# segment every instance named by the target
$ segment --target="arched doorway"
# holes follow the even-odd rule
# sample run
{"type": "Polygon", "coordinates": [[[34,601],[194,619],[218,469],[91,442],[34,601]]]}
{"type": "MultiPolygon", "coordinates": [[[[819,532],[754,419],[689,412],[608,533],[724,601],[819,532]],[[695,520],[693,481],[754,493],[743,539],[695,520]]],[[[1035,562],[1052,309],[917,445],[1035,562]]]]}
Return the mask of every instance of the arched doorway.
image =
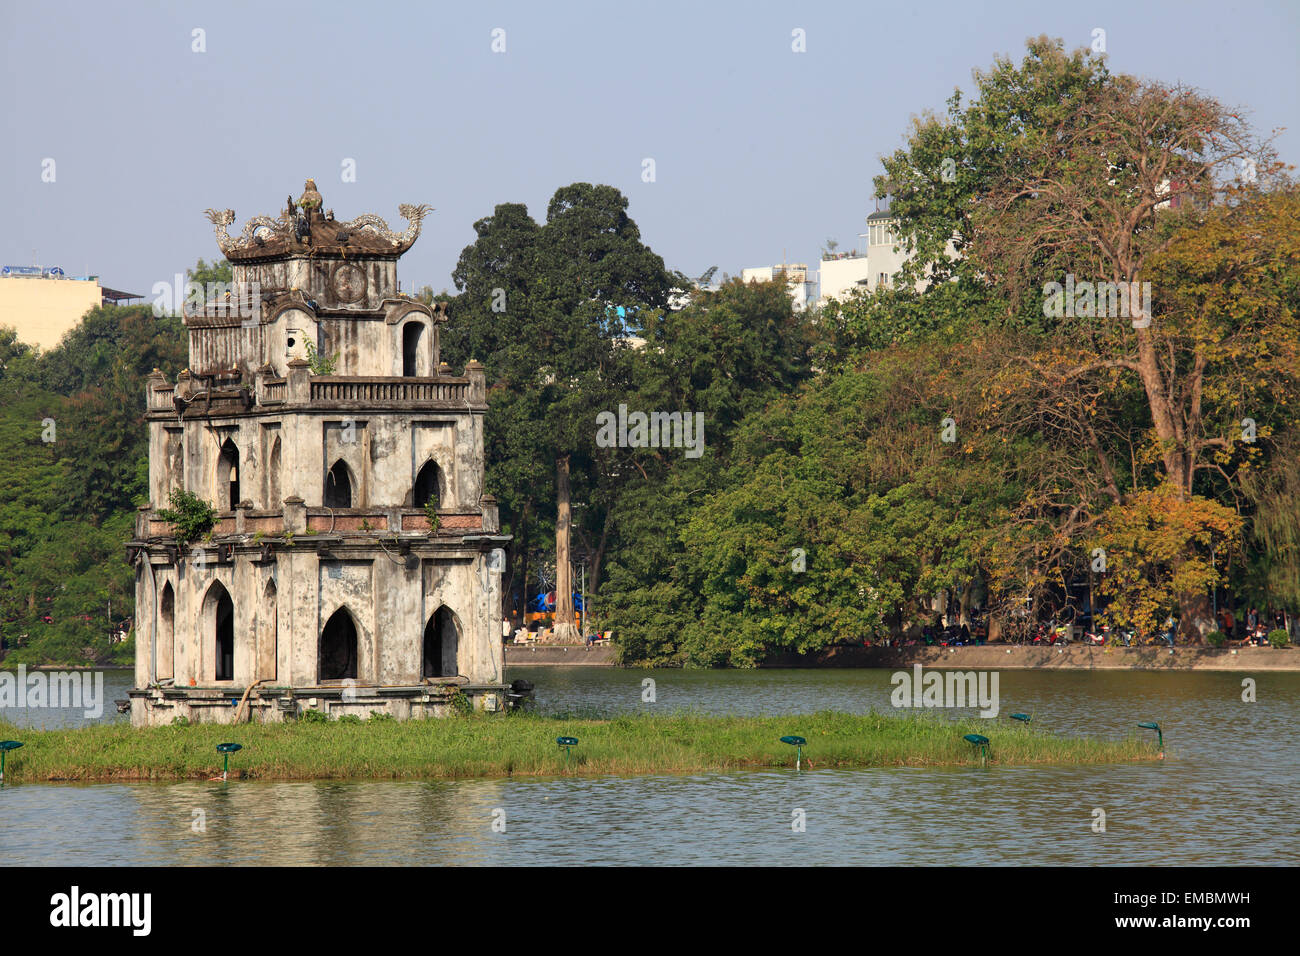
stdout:
{"type": "Polygon", "coordinates": [[[234,680],[234,615],[233,602],[225,587],[219,582],[214,582],[204,600],[202,620],[204,626],[210,629],[214,643],[214,679],[218,681],[234,680]]]}
{"type": "Polygon", "coordinates": [[[347,465],[341,460],[336,461],[326,477],[324,503],[326,507],[337,508],[352,508],[352,483],[347,465]]]}
{"type": "Polygon", "coordinates": [[[357,649],[358,643],[356,627],[350,614],[345,607],[340,607],[328,620],[321,634],[319,652],[319,680],[326,681],[357,679],[357,649]]]}
{"type": "Polygon", "coordinates": [[[419,347],[424,329],[423,324],[418,321],[410,321],[403,328],[402,354],[403,358],[403,376],[411,377],[418,374],[418,365],[419,347]]]}
{"type": "Polygon", "coordinates": [[[277,676],[278,644],[278,594],[274,578],[267,582],[263,596],[260,619],[257,656],[258,663],[256,675],[258,679],[275,680],[277,676]]]}
{"type": "Polygon", "coordinates": [[[454,677],[459,673],[458,660],[458,650],[460,626],[455,614],[443,604],[429,620],[424,631],[422,661],[422,677],[454,677]]]}
{"type": "Polygon", "coordinates": [[[440,505],[440,476],[438,466],[430,459],[422,467],[417,475],[413,488],[412,497],[412,504],[416,507],[423,507],[431,501],[435,509],[440,505]]]}
{"type": "Polygon", "coordinates": [[[223,506],[223,510],[234,510],[240,500],[239,465],[239,451],[232,439],[226,439],[221,447],[218,463],[218,499],[223,506]]]}
{"type": "Polygon", "coordinates": [[[173,589],[170,582],[165,582],[159,602],[159,630],[157,648],[157,679],[161,680],[173,678],[174,658],[174,629],[175,617],[174,606],[175,602],[173,589]]]}

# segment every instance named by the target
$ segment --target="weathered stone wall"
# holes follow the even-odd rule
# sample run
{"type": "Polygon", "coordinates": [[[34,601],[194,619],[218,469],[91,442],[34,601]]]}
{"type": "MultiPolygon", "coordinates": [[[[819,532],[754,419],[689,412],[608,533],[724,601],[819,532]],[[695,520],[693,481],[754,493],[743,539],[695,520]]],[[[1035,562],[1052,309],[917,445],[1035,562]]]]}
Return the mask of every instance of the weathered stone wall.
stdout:
{"type": "Polygon", "coordinates": [[[409,505],[417,474],[426,461],[431,460],[438,466],[440,508],[452,511],[477,511],[482,493],[484,424],[482,411],[454,412],[343,411],[326,408],[260,411],[236,415],[153,420],[150,424],[151,505],[166,508],[170,489],[183,486],[223,510],[228,488],[222,486],[217,464],[223,442],[231,440],[239,451],[239,496],[258,510],[279,510],[287,496],[298,495],[312,508],[324,503],[326,475],[336,461],[343,460],[351,473],[354,508],[409,505]],[[272,468],[276,439],[280,441],[278,470],[272,468]]]}
{"type": "Polygon", "coordinates": [[[307,359],[309,343],[323,357],[334,361],[336,374],[348,376],[401,376],[405,373],[404,356],[408,325],[422,330],[414,343],[414,377],[429,377],[438,373],[438,326],[428,306],[402,298],[368,303],[346,312],[327,312],[323,302],[312,297],[312,292],[299,289],[261,305],[259,315],[239,315],[231,305],[229,314],[188,317],[190,370],[200,376],[239,369],[244,385],[252,382],[258,369],[268,365],[280,378],[286,374],[289,361],[307,359]]]}
{"type": "Polygon", "coordinates": [[[321,256],[312,258],[297,257],[271,262],[233,264],[232,283],[248,286],[256,283],[263,294],[298,289],[325,308],[379,309],[384,299],[394,297],[397,291],[396,259],[382,258],[321,256]]]}
{"type": "Polygon", "coordinates": [[[162,658],[172,657],[171,676],[176,686],[243,688],[258,680],[285,687],[318,687],[320,636],[331,615],[345,607],[357,632],[357,685],[420,685],[425,626],[443,606],[453,613],[458,635],[451,673],[477,684],[501,684],[504,665],[500,636],[500,575],[488,570],[488,553],[471,547],[448,546],[419,558],[414,568],[381,552],[374,557],[361,542],[321,554],[313,547],[299,546],[277,551],[272,561],[259,561],[257,553],[238,553],[231,562],[200,560],[194,552],[174,565],[146,565],[137,576],[137,686],[145,687],[162,658]],[[215,605],[223,587],[234,609],[234,675],[231,681],[217,681],[215,605]],[[160,596],[169,582],[175,594],[172,654],[166,653],[158,613],[160,596]]]}

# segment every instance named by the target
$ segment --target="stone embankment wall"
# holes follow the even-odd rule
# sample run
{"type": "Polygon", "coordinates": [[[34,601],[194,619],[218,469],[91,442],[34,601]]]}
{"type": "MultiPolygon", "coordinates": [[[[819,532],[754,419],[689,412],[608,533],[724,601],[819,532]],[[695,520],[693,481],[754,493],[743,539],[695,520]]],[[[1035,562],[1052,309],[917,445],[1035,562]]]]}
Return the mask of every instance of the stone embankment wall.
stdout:
{"type": "MultiPolygon", "coordinates": [[[[871,647],[835,647],[812,655],[778,654],[768,659],[762,666],[772,668],[846,667],[851,668],[909,668],[918,663],[926,667],[960,667],[964,669],[1123,670],[1261,670],[1300,671],[1300,650],[1250,647],[1233,650],[1177,646],[1171,655],[1169,647],[1113,648],[1070,646],[1061,648],[993,644],[952,648],[942,647],[883,648],[871,647]]],[[[559,646],[555,645],[521,646],[505,645],[505,666],[565,665],[615,666],[615,653],[612,647],[559,646]]]]}
{"type": "Polygon", "coordinates": [[[992,644],[980,646],[879,648],[875,647],[835,647],[810,655],[787,654],[775,655],[764,664],[768,667],[831,667],[904,668],[919,664],[930,667],[959,666],[963,668],[998,669],[1062,669],[1085,670],[1108,669],[1157,670],[1300,670],[1300,651],[1295,648],[1248,647],[1239,649],[1220,649],[1178,646],[1174,648],[1154,646],[1123,648],[1073,646],[1053,647],[992,644]]]}
{"type": "Polygon", "coordinates": [[[576,665],[599,666],[615,666],[615,649],[609,646],[589,647],[582,645],[552,645],[514,646],[507,644],[505,648],[505,666],[576,665]]]}

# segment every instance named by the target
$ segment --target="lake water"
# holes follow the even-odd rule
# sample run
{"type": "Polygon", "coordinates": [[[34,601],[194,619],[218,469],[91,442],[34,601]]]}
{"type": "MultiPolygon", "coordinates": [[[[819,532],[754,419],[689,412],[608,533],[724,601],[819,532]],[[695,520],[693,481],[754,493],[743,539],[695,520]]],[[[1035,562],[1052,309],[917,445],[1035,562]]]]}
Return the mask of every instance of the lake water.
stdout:
{"type": "MultiPolygon", "coordinates": [[[[988,721],[990,738],[1013,711],[1030,711],[1040,732],[1125,737],[1144,719],[1162,722],[1168,759],[1139,765],[1036,768],[906,768],[745,772],[625,778],[505,779],[451,782],[203,783],[110,785],[10,784],[0,791],[0,832],[6,864],[65,865],[182,864],[186,865],[521,864],[1073,864],[1295,865],[1300,854],[1300,821],[1292,804],[1300,798],[1300,755],[1292,737],[1300,721],[1300,673],[1000,672],[1000,717],[988,721]],[[1242,702],[1242,677],[1257,680],[1257,702],[1242,702]],[[1106,833],[1093,832],[1094,809],[1106,811],[1106,833]],[[805,832],[792,830],[795,811],[804,811],[805,832]],[[206,832],[191,827],[201,813],[206,832]]],[[[796,715],[817,710],[890,711],[890,671],[865,670],[651,671],[593,668],[512,668],[507,677],[534,681],[540,711],[580,715],[684,709],[716,713],[796,715]],[[645,678],[654,680],[654,703],[643,700],[645,678]]],[[[83,719],[76,713],[0,710],[0,718],[31,726],[68,726],[83,719]]],[[[105,720],[119,720],[110,703],[130,684],[130,674],[109,672],[105,720]]]]}

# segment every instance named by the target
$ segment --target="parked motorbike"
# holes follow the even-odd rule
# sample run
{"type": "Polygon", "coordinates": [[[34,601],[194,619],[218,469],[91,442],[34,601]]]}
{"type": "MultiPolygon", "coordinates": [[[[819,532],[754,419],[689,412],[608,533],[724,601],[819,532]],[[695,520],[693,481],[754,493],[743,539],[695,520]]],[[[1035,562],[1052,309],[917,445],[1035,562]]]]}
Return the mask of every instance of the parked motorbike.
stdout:
{"type": "Polygon", "coordinates": [[[1054,620],[1046,623],[1040,622],[1031,644],[1051,646],[1070,643],[1071,638],[1071,627],[1067,624],[1057,624],[1054,620]]]}
{"type": "Polygon", "coordinates": [[[1109,646],[1113,647],[1126,646],[1131,646],[1135,639],[1135,635],[1133,631],[1123,628],[1114,628],[1108,623],[1102,623],[1100,627],[1085,632],[1082,640],[1086,644],[1093,646],[1109,646]]]}

